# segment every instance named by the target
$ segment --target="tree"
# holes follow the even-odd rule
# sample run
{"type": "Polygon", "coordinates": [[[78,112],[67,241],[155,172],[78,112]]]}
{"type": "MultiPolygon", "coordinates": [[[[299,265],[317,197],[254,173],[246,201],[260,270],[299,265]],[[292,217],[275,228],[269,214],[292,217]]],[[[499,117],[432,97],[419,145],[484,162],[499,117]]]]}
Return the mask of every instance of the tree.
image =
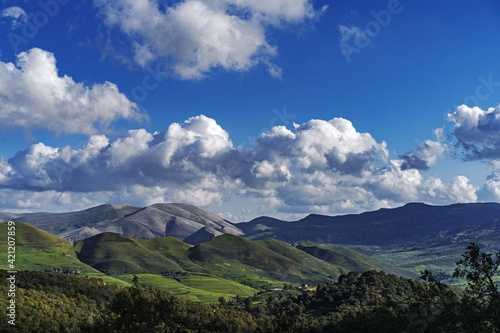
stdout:
{"type": "Polygon", "coordinates": [[[137,275],[133,275],[132,284],[133,287],[136,288],[138,287],[139,283],[139,279],[137,275]]]}
{"type": "Polygon", "coordinates": [[[498,270],[500,265],[500,250],[494,259],[492,254],[488,254],[480,251],[480,247],[472,241],[466,251],[462,256],[463,258],[456,263],[458,267],[455,270],[453,276],[456,278],[465,278],[467,281],[467,289],[479,298],[485,297],[491,300],[500,300],[500,295],[498,289],[494,282],[494,277],[500,274],[498,270]]]}
{"type": "Polygon", "coordinates": [[[462,256],[462,259],[457,262],[457,267],[453,275],[456,278],[465,278],[467,282],[466,291],[461,301],[461,307],[463,311],[473,327],[478,327],[477,331],[500,332],[500,294],[497,286],[494,281],[495,276],[500,275],[499,269],[500,265],[500,250],[494,258],[492,254],[481,252],[480,247],[476,244],[471,242],[466,251],[462,256]]]}

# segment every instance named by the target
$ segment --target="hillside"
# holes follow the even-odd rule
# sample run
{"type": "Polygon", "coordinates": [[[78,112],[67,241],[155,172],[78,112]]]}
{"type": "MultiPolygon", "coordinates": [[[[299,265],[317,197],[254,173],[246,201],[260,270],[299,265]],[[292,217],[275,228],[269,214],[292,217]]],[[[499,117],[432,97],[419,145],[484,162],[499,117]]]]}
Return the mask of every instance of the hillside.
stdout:
{"type": "Polygon", "coordinates": [[[418,249],[435,247],[460,244],[467,244],[471,241],[481,244],[484,249],[495,252],[496,247],[498,247],[498,241],[500,238],[500,219],[495,219],[478,226],[462,226],[454,228],[450,230],[443,230],[430,237],[422,239],[417,242],[410,242],[404,245],[410,248],[418,249]]]}
{"type": "MultiPolygon", "coordinates": [[[[134,274],[158,274],[162,272],[173,272],[204,273],[227,278],[260,287],[272,284],[280,284],[284,275],[289,282],[302,280],[317,281],[353,270],[361,272],[366,269],[384,270],[402,276],[414,276],[427,268],[434,269],[444,280],[449,279],[454,265],[470,241],[479,242],[484,249],[495,251],[500,237],[500,204],[491,203],[460,204],[445,206],[436,206],[415,203],[392,209],[381,209],[377,211],[339,216],[310,215],[300,220],[289,222],[265,216],[243,223],[233,224],[211,213],[192,205],[180,204],[156,204],[142,209],[126,205],[104,205],[77,212],[57,214],[47,213],[24,214],[15,220],[27,220],[73,242],[86,239],[79,246],[83,249],[82,260],[92,259],[91,265],[106,272],[134,274]],[[168,253],[159,253],[141,240],[163,238],[171,235],[190,247],[179,252],[175,259],[168,253]],[[90,237],[109,232],[130,236],[133,241],[114,244],[109,235],[96,238],[90,237]],[[353,254],[344,248],[337,248],[333,244],[347,247],[370,256],[379,261],[371,262],[359,253],[353,254]],[[249,258],[239,255],[233,246],[239,246],[240,252],[251,254],[249,258]],[[252,242],[243,242],[239,237],[231,238],[225,234],[239,235],[252,242]],[[310,259],[301,258],[297,250],[309,253],[310,259]],[[262,266],[266,260],[276,264],[274,268],[262,266]],[[333,259],[322,260],[326,254],[333,259]],[[314,257],[322,261],[311,262],[314,257]],[[296,265],[295,270],[289,268],[296,265]]],[[[2,213],[1,217],[9,219],[17,214],[2,213]]],[[[157,246],[166,247],[161,241],[156,240],[157,246]]],[[[122,278],[130,281],[130,276],[122,278]]]]}
{"type": "Polygon", "coordinates": [[[310,267],[307,262],[300,262],[294,261],[266,247],[259,244],[234,235],[226,234],[214,238],[210,241],[191,248],[188,252],[189,258],[216,274],[257,288],[264,287],[270,283],[280,285],[284,283],[297,283],[327,280],[333,278],[335,268],[330,266],[330,271],[323,269],[327,265],[322,265],[322,267],[310,267]]]}
{"type": "MultiPolygon", "coordinates": [[[[25,223],[15,222],[15,270],[30,270],[63,272],[71,274],[79,274],[98,273],[95,269],[79,261],[73,248],[72,243],[56,236],[25,223]]],[[[8,269],[7,262],[7,229],[8,225],[5,223],[0,223],[0,252],[4,254],[0,259],[0,269],[8,269]]]]}
{"type": "Polygon", "coordinates": [[[16,219],[22,216],[22,214],[8,213],[4,213],[0,212],[0,222],[7,222],[13,219],[16,219]]]}
{"type": "Polygon", "coordinates": [[[470,242],[474,242],[487,252],[496,253],[498,250],[500,235],[500,220],[493,220],[478,226],[465,226],[459,227],[449,230],[444,230],[429,237],[391,247],[373,247],[353,246],[355,250],[365,252],[375,258],[401,268],[417,274],[426,269],[431,269],[440,280],[449,283],[456,283],[457,281],[451,277],[454,270],[456,261],[460,259],[461,255],[465,250],[470,242]]]}
{"type": "MultiPolygon", "coordinates": [[[[238,295],[243,296],[253,295],[257,290],[225,279],[210,277],[203,268],[195,264],[186,257],[187,250],[191,246],[171,237],[148,240],[141,240],[117,234],[103,233],[80,242],[75,246],[70,242],[25,223],[15,222],[15,233],[15,269],[19,271],[23,270],[49,272],[57,272],[74,275],[99,278],[110,284],[125,286],[129,285],[134,275],[122,273],[137,273],[142,282],[153,287],[165,290],[187,299],[215,303],[219,297],[233,298],[238,295]],[[186,274],[186,269],[190,271],[190,275],[186,274]]],[[[7,254],[7,223],[0,223],[0,251],[7,254]]],[[[8,270],[7,255],[0,259],[0,269],[8,270]]]]}
{"type": "Polygon", "coordinates": [[[418,272],[414,273],[408,271],[388,264],[356,251],[343,247],[330,244],[321,244],[308,241],[304,241],[296,245],[297,248],[317,258],[327,262],[337,267],[342,267],[344,270],[342,274],[345,274],[351,271],[362,272],[369,270],[383,271],[387,273],[414,279],[418,278],[418,272]]]}
{"type": "Polygon", "coordinates": [[[209,241],[213,238],[222,235],[223,233],[212,228],[208,227],[203,227],[194,233],[184,239],[184,242],[193,245],[198,245],[209,241]]]}
{"type": "Polygon", "coordinates": [[[409,276],[409,274],[372,259],[372,266],[356,262],[355,258],[364,256],[351,250],[344,249],[352,257],[347,257],[339,251],[336,255],[343,264],[334,264],[316,257],[298,248],[274,239],[251,241],[232,234],[223,234],[196,246],[189,245],[171,237],[160,237],[149,240],[143,240],[124,235],[106,232],[78,242],[74,247],[78,257],[81,261],[101,271],[116,277],[128,279],[132,274],[154,274],[169,278],[191,285],[193,276],[201,276],[218,280],[223,279],[231,280],[258,289],[265,289],[272,285],[314,283],[335,279],[353,270],[362,273],[367,269],[380,268],[390,268],[390,271],[409,276]]]}
{"type": "Polygon", "coordinates": [[[106,232],[80,241],[75,244],[74,248],[79,260],[101,271],[111,275],[148,273],[155,274],[160,274],[166,272],[170,272],[203,271],[203,269],[193,264],[187,257],[186,253],[191,246],[171,237],[156,238],[151,240],[142,240],[115,233],[106,232]]]}

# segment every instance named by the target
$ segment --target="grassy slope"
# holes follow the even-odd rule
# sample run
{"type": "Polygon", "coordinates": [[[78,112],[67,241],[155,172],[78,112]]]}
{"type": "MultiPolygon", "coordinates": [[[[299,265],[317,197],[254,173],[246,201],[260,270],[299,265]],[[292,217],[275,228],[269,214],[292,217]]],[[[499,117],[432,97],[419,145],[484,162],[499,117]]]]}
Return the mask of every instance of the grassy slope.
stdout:
{"type": "MultiPolygon", "coordinates": [[[[221,296],[227,299],[235,298],[237,295],[244,296],[252,296],[257,293],[257,290],[233,281],[217,278],[211,276],[190,274],[179,279],[171,279],[155,274],[137,274],[139,279],[139,283],[148,285],[159,289],[166,290],[178,296],[195,301],[200,301],[212,303],[216,303],[221,296]]],[[[118,277],[122,280],[131,282],[134,275],[122,275],[118,277]]]]}
{"type": "MultiPolygon", "coordinates": [[[[63,239],[24,223],[15,222],[15,256],[15,270],[34,270],[43,271],[55,268],[65,271],[79,271],[84,274],[100,273],[91,267],[79,261],[71,243],[63,239]]],[[[0,223],[0,253],[4,254],[0,259],[0,269],[8,269],[7,263],[8,235],[8,227],[7,223],[0,223]]]]}
{"type": "Polygon", "coordinates": [[[332,274],[327,264],[320,264],[312,256],[306,259],[295,253],[295,257],[289,253],[294,253],[294,249],[282,242],[276,243],[272,240],[260,242],[253,242],[234,235],[225,234],[190,249],[189,254],[190,258],[197,262],[218,275],[235,280],[257,287],[264,288],[270,284],[282,285],[286,283],[295,283],[325,281],[332,278],[332,274]],[[287,255],[285,248],[290,251],[287,255]]]}
{"type": "MultiPolygon", "coordinates": [[[[16,222],[16,253],[15,270],[33,270],[44,271],[56,268],[66,271],[80,271],[79,276],[85,276],[102,279],[106,283],[129,287],[133,275],[117,276],[107,275],[80,261],[76,252],[81,252],[84,242],[74,247],[70,242],[27,224],[16,222]]],[[[145,266],[150,267],[154,270],[166,269],[158,266],[161,262],[168,263],[170,268],[174,268],[183,271],[182,267],[173,260],[176,260],[190,268],[198,266],[186,257],[186,252],[191,246],[181,242],[172,237],[149,240],[139,240],[124,236],[125,240],[118,234],[120,241],[112,243],[113,234],[100,239],[100,247],[95,252],[100,259],[115,253],[120,253],[112,264],[120,265],[128,260],[131,267],[138,266],[134,261],[140,259],[145,266]],[[138,250],[139,255],[153,257],[149,259],[130,254],[134,250],[138,250]],[[160,253],[168,253],[172,259],[164,258],[160,253]],[[103,249],[102,245],[108,243],[112,249],[103,249]]],[[[217,302],[219,297],[232,298],[237,295],[248,296],[257,293],[255,289],[227,280],[195,274],[183,276],[181,282],[148,272],[147,274],[138,274],[141,282],[156,288],[164,289],[189,299],[210,302],[217,302]]],[[[7,223],[0,223],[0,249],[1,253],[7,254],[7,223]]],[[[0,268],[8,270],[7,255],[0,258],[0,268]]],[[[86,246],[96,245],[97,240],[90,240],[86,246]]],[[[199,266],[195,271],[204,271],[199,266]]]]}
{"type": "Polygon", "coordinates": [[[337,267],[343,275],[353,270],[354,271],[361,273],[367,270],[381,270],[387,273],[413,278],[418,277],[413,272],[392,265],[379,259],[378,260],[350,249],[340,246],[329,244],[321,244],[308,241],[298,243],[297,248],[310,254],[315,257],[330,263],[337,267]]]}
{"type": "Polygon", "coordinates": [[[440,274],[438,278],[443,281],[453,283],[451,276],[456,266],[456,261],[460,259],[461,255],[465,252],[467,244],[461,244],[459,245],[450,245],[438,247],[433,247],[425,249],[404,249],[404,248],[392,250],[381,251],[373,254],[373,258],[396,266],[418,275],[426,269],[431,270],[435,275],[440,274]]]}
{"type": "Polygon", "coordinates": [[[74,248],[80,260],[105,273],[113,275],[122,274],[161,273],[167,271],[177,272],[186,270],[177,262],[178,257],[177,253],[187,249],[185,244],[172,238],[160,238],[152,244],[131,237],[113,233],[103,233],[75,243],[74,248]],[[172,256],[168,255],[170,249],[172,256]]]}
{"type": "Polygon", "coordinates": [[[310,274],[316,275],[319,273],[332,279],[337,279],[343,272],[340,268],[325,261],[319,259],[306,252],[300,250],[293,246],[278,240],[269,238],[264,240],[254,241],[256,243],[297,263],[298,264],[306,267],[310,274]]]}

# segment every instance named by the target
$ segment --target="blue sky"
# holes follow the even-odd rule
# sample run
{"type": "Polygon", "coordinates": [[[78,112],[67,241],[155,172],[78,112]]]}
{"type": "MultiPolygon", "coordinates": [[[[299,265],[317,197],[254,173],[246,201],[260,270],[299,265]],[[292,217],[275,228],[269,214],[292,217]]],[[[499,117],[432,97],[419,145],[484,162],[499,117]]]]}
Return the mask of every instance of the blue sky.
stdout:
{"type": "Polygon", "coordinates": [[[414,200],[434,204],[500,200],[500,73],[500,5],[496,0],[439,2],[425,1],[354,1],[262,0],[108,1],[41,0],[37,2],[0,0],[0,211],[62,211],[85,208],[108,202],[123,202],[143,206],[157,202],[186,202],[201,206],[236,222],[263,214],[292,219],[307,213],[341,214],[397,206],[414,200]]]}

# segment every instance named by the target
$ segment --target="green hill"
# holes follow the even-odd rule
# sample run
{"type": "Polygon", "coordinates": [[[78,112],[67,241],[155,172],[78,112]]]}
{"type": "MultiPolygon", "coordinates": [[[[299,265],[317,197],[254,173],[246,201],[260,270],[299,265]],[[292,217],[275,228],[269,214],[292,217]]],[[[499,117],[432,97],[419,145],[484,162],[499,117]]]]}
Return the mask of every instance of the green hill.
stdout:
{"type": "Polygon", "coordinates": [[[214,274],[201,265],[194,262],[188,257],[189,249],[193,247],[172,237],[160,237],[149,240],[144,240],[113,233],[103,233],[78,242],[75,246],[75,250],[80,260],[101,271],[128,282],[132,280],[133,275],[138,275],[142,282],[153,287],[166,290],[189,299],[216,302],[221,295],[229,299],[237,295],[244,296],[253,295],[257,290],[233,281],[226,280],[214,274]]]}
{"type": "MultiPolygon", "coordinates": [[[[15,249],[15,270],[26,270],[63,272],[72,274],[99,273],[95,269],[79,261],[73,247],[72,243],[64,239],[58,237],[25,223],[15,222],[15,249]]],[[[0,252],[5,255],[0,257],[0,269],[9,269],[7,264],[8,240],[8,227],[7,223],[0,223],[0,252]]]]}
{"type": "MultiPolygon", "coordinates": [[[[111,275],[149,273],[157,274],[167,271],[186,271],[181,265],[161,251],[151,249],[139,240],[128,236],[108,232],[99,234],[76,243],[74,247],[78,257],[81,261],[101,271],[111,275]]],[[[163,246],[167,249],[177,247],[170,239],[160,238],[160,241],[156,241],[160,250],[163,246]],[[161,244],[161,240],[165,245],[161,244]]],[[[176,240],[178,246],[182,246],[182,242],[176,240]]]]}
{"type": "MultiPolygon", "coordinates": [[[[133,274],[154,274],[181,281],[187,285],[192,284],[192,276],[230,280],[259,289],[267,289],[274,285],[281,286],[286,283],[315,283],[335,279],[351,270],[362,272],[370,268],[378,268],[378,266],[357,264],[351,257],[342,258],[343,266],[319,259],[303,250],[274,239],[252,241],[230,234],[224,234],[197,246],[192,246],[171,237],[161,237],[149,240],[142,240],[114,233],[103,233],[78,242],[74,247],[78,257],[81,261],[101,271],[128,281],[133,274]]],[[[354,251],[349,251],[352,257],[354,251]]]]}
{"type": "Polygon", "coordinates": [[[189,249],[189,258],[218,275],[262,289],[274,284],[279,285],[286,283],[314,283],[338,277],[338,270],[330,264],[323,262],[280,241],[270,240],[255,242],[234,235],[226,234],[214,238],[210,241],[189,249]]]}

